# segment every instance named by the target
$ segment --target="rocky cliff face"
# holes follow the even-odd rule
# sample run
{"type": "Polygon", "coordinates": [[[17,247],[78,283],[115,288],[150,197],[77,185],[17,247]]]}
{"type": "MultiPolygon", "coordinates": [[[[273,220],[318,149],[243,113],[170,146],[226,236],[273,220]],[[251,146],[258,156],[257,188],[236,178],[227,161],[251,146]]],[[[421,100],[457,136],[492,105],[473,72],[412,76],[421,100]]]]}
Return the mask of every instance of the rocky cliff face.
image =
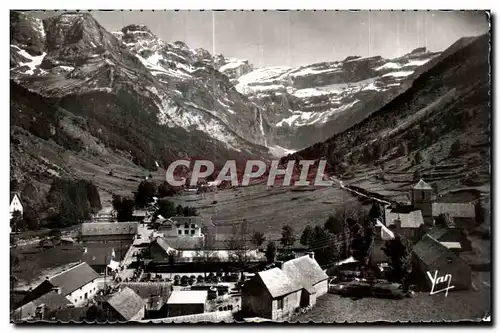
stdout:
{"type": "MultiPolygon", "coordinates": [[[[208,51],[200,49],[194,50],[189,48],[182,42],[169,43],[159,40],[146,26],[130,25],[115,33],[108,32],[88,13],[67,13],[41,21],[22,13],[13,13],[11,20],[11,77],[15,82],[32,91],[62,103],[69,112],[77,111],[83,113],[95,111],[71,103],[84,97],[100,101],[95,106],[102,112],[114,113],[116,122],[120,122],[124,109],[115,105],[107,110],[117,96],[126,96],[156,123],[167,128],[180,128],[191,131],[196,130],[205,134],[207,142],[216,140],[227,150],[251,155],[256,151],[266,157],[266,131],[269,127],[258,106],[236,91],[228,78],[214,68],[214,60],[208,51]]],[[[184,151],[189,154],[189,146],[184,151]]]]}
{"type": "MultiPolygon", "coordinates": [[[[390,186],[398,191],[412,184],[422,178],[432,183],[439,192],[474,187],[483,192],[489,193],[490,171],[491,98],[489,92],[491,88],[489,74],[489,34],[477,37],[462,38],[428,63],[416,69],[417,77],[405,91],[355,125],[297,153],[284,159],[311,159],[326,158],[335,174],[350,179],[359,170],[365,182],[363,186],[372,186],[377,182],[385,187],[390,186]]],[[[416,50],[410,56],[420,57],[424,50],[416,50]]]]}
{"type": "Polygon", "coordinates": [[[386,103],[406,88],[417,75],[416,70],[440,54],[429,52],[424,48],[419,48],[397,59],[384,59],[380,56],[365,58],[353,56],[340,61],[320,63],[296,68],[280,67],[269,67],[257,69],[237,79],[236,89],[249,97],[249,99],[264,108],[269,121],[276,127],[274,132],[276,141],[283,146],[293,148],[300,148],[325,139],[334,133],[344,130],[386,103]]]}

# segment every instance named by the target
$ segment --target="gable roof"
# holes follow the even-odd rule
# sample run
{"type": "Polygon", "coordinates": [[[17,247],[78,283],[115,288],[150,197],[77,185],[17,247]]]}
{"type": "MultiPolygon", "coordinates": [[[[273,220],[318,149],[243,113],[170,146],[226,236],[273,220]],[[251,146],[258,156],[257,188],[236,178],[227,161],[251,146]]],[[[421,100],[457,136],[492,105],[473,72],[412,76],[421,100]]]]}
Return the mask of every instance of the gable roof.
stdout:
{"type": "Polygon", "coordinates": [[[94,271],[86,262],[82,262],[63,272],[53,276],[47,280],[55,287],[61,288],[61,295],[65,296],[69,294],[99,277],[99,274],[94,271]]]}
{"type": "Polygon", "coordinates": [[[14,198],[14,195],[15,197],[16,195],[21,202],[21,197],[19,192],[10,192],[10,202],[11,204],[14,198]]]}
{"type": "Polygon", "coordinates": [[[11,316],[13,320],[22,320],[27,319],[34,315],[37,307],[43,304],[47,310],[54,310],[66,307],[72,304],[67,298],[59,294],[55,291],[51,291],[28,303],[18,308],[12,312],[11,316]]]}
{"type": "Polygon", "coordinates": [[[387,225],[389,226],[394,223],[395,220],[401,220],[401,228],[417,228],[424,223],[422,214],[420,210],[413,210],[406,213],[401,213],[396,210],[395,211],[388,207],[385,211],[385,216],[387,225]]]}
{"type": "Polygon", "coordinates": [[[151,244],[156,244],[159,248],[163,250],[166,255],[169,251],[177,250],[170,246],[170,244],[162,237],[157,237],[153,243],[151,244]]]}
{"type": "Polygon", "coordinates": [[[82,236],[93,236],[116,235],[136,235],[138,227],[138,222],[95,222],[93,223],[83,223],[81,226],[81,232],[82,236]]]}
{"type": "Polygon", "coordinates": [[[137,294],[145,301],[147,310],[160,310],[170,297],[171,293],[172,283],[170,282],[128,282],[126,283],[121,283],[121,287],[127,287],[133,290],[137,294]]]}
{"type": "Polygon", "coordinates": [[[432,187],[422,179],[413,187],[413,189],[422,190],[432,190],[432,187]]]}
{"type": "Polygon", "coordinates": [[[324,271],[321,268],[315,259],[310,258],[309,255],[306,255],[301,257],[287,261],[282,265],[282,269],[289,277],[293,279],[304,287],[310,292],[308,289],[309,286],[312,286],[320,282],[328,279],[328,277],[324,271]]]}
{"type": "Polygon", "coordinates": [[[293,280],[289,278],[285,272],[278,268],[274,268],[264,271],[258,272],[257,274],[260,278],[273,298],[275,298],[292,293],[303,288],[303,287],[293,280]]]}
{"type": "Polygon", "coordinates": [[[82,260],[90,265],[108,265],[111,260],[119,262],[124,258],[121,257],[126,254],[127,248],[114,247],[116,248],[109,247],[94,246],[86,247],[86,251],[82,255],[82,260]],[[114,251],[114,256],[112,255],[114,251]]]}
{"type": "Polygon", "coordinates": [[[435,239],[427,234],[415,245],[414,244],[413,251],[418,258],[429,268],[443,256],[452,257],[455,261],[455,259],[462,260],[457,256],[445,246],[435,239]]]}
{"type": "Polygon", "coordinates": [[[172,282],[122,282],[120,285],[124,287],[127,287],[131,289],[142,298],[147,298],[151,296],[170,296],[171,292],[172,282]]]}
{"type": "MultiPolygon", "coordinates": [[[[130,288],[127,287],[123,289],[112,295],[107,301],[108,304],[124,318],[124,320],[128,321],[132,319],[145,307],[145,303],[142,298],[138,295],[130,288]]],[[[143,319],[142,317],[138,319],[143,319]]]]}
{"type": "Polygon", "coordinates": [[[457,217],[466,218],[475,218],[475,207],[473,204],[465,203],[443,203],[440,202],[432,204],[432,215],[436,217],[442,214],[449,214],[449,216],[453,218],[457,217]]]}

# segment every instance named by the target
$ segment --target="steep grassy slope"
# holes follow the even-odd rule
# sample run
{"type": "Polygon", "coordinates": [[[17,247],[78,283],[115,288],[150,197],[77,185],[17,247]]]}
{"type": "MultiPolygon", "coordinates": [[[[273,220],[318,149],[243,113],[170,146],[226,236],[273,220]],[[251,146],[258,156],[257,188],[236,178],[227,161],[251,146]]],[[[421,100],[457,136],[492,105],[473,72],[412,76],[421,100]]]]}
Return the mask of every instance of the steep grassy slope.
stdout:
{"type": "Polygon", "coordinates": [[[297,153],[298,157],[304,159],[315,159],[327,156],[332,170],[339,175],[352,176],[356,172],[383,183],[398,183],[404,188],[417,178],[422,177],[431,182],[441,191],[467,186],[478,187],[487,192],[489,181],[490,142],[491,122],[489,59],[489,34],[477,37],[460,40],[433,61],[433,66],[427,67],[420,77],[414,81],[410,88],[362,121],[324,142],[318,143],[297,153]],[[452,152],[451,145],[457,141],[458,151],[452,152]],[[379,170],[369,177],[369,170],[379,170]]]}

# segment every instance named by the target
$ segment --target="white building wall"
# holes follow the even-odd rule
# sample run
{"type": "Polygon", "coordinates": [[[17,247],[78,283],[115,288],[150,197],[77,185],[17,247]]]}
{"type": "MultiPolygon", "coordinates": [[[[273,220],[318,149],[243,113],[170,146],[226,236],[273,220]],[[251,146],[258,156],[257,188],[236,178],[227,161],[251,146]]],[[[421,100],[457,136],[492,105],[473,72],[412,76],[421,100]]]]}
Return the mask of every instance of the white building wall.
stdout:
{"type": "Polygon", "coordinates": [[[23,213],[23,207],[17,195],[15,195],[10,205],[10,218],[12,218],[13,212],[17,210],[18,212],[19,210],[22,216],[23,213]]]}
{"type": "Polygon", "coordinates": [[[85,305],[86,302],[94,297],[100,288],[100,284],[95,280],[91,282],[78,289],[67,295],[66,294],[66,298],[69,300],[77,307],[85,305]],[[87,298],[84,297],[87,292],[87,298]]]}

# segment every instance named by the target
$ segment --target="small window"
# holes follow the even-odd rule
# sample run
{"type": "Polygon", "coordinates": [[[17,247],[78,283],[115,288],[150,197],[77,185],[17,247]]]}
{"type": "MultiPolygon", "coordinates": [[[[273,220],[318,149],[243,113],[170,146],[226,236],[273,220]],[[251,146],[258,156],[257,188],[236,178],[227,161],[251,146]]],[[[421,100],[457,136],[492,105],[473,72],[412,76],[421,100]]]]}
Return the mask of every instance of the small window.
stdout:
{"type": "Polygon", "coordinates": [[[279,310],[283,309],[283,298],[279,298],[277,301],[277,307],[279,310]]]}
{"type": "Polygon", "coordinates": [[[74,302],[75,304],[77,301],[77,299],[75,299],[74,302]]]}
{"type": "Polygon", "coordinates": [[[176,224],[176,227],[179,228],[182,226],[180,224],[176,224]]]}
{"type": "Polygon", "coordinates": [[[191,224],[191,228],[194,229],[196,228],[196,225],[195,224],[191,224]]]}
{"type": "Polygon", "coordinates": [[[188,229],[189,228],[189,224],[187,222],[184,226],[184,228],[188,229]]]}
{"type": "Polygon", "coordinates": [[[178,230],[178,234],[181,235],[182,234],[182,230],[178,230]]]}
{"type": "Polygon", "coordinates": [[[190,234],[189,233],[189,230],[185,230],[184,233],[186,235],[190,234]]]}
{"type": "Polygon", "coordinates": [[[86,299],[88,298],[88,294],[86,292],[84,295],[85,300],[86,299]]]}
{"type": "Polygon", "coordinates": [[[82,296],[80,296],[80,299],[82,299],[82,296]]]}
{"type": "Polygon", "coordinates": [[[191,230],[191,235],[194,235],[195,234],[195,230],[191,230]]]}

